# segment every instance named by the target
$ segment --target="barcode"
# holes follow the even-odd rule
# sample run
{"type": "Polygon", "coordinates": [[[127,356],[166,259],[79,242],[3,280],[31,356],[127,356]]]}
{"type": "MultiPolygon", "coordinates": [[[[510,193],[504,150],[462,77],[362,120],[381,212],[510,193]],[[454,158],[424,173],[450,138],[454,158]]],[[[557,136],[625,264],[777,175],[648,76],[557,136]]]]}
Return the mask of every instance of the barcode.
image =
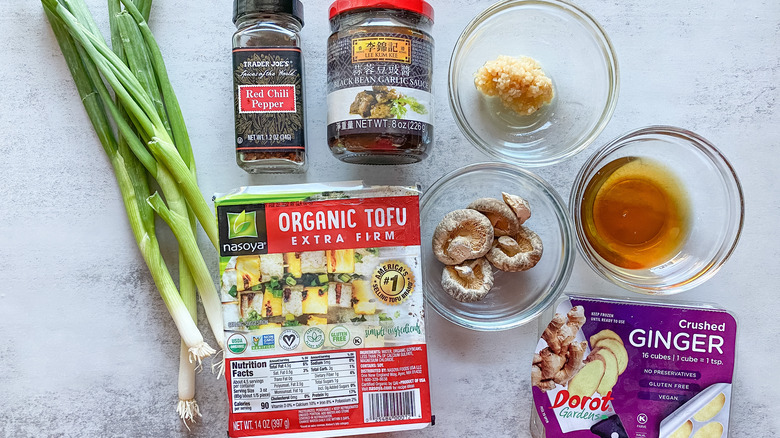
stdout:
{"type": "Polygon", "coordinates": [[[363,394],[364,410],[364,421],[367,423],[372,422],[393,421],[411,419],[417,419],[422,417],[420,409],[420,393],[419,389],[411,389],[413,390],[390,392],[375,392],[363,394]]]}

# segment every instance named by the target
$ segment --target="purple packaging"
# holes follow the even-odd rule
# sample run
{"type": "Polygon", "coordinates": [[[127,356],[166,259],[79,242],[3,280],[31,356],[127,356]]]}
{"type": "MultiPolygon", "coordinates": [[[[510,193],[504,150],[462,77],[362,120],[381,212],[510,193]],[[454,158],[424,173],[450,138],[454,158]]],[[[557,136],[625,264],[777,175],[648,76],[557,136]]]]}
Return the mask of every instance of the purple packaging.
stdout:
{"type": "Polygon", "coordinates": [[[576,437],[639,438],[700,436],[727,437],[732,383],[735,361],[736,319],[728,312],[718,308],[684,304],[612,299],[570,295],[558,303],[553,320],[545,329],[537,346],[532,367],[532,391],[535,409],[531,429],[535,437],[576,437]]]}

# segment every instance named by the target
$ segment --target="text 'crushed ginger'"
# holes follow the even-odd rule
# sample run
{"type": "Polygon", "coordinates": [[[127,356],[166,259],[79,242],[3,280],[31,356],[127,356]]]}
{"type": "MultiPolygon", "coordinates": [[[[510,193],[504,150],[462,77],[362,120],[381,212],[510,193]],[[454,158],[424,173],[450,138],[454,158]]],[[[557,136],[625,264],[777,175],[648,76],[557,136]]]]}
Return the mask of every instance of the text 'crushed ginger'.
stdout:
{"type": "Polygon", "coordinates": [[[475,74],[475,86],[482,93],[488,96],[497,96],[505,107],[523,115],[531,115],[544,105],[552,101],[554,93],[551,79],[546,76],[540,65],[535,59],[528,57],[514,57],[501,55],[496,59],[485,63],[475,74]]]}

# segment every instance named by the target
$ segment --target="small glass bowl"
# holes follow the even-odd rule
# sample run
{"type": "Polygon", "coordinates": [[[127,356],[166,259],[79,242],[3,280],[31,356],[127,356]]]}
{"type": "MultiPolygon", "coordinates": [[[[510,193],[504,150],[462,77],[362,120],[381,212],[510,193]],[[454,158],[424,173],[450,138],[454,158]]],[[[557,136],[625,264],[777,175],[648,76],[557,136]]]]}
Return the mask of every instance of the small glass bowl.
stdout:
{"type": "Polygon", "coordinates": [[[573,240],[570,221],[563,201],[551,186],[533,173],[508,163],[478,163],[461,168],[442,177],[424,193],[421,201],[424,290],[427,302],[446,319],[458,325],[471,329],[483,331],[494,331],[510,329],[529,322],[552,304],[565,287],[571,274],[574,259],[573,240]],[[530,218],[524,225],[537,233],[543,241],[543,256],[536,266],[524,272],[503,272],[494,269],[495,279],[494,286],[485,298],[478,302],[464,303],[453,299],[441,286],[441,277],[444,266],[432,252],[431,243],[434,230],[446,213],[463,208],[478,198],[487,197],[501,198],[502,191],[520,196],[529,202],[532,214],[530,218]]]}
{"type": "Polygon", "coordinates": [[[457,123],[461,130],[479,149],[500,160],[527,166],[542,166],[556,163],[581,151],[596,138],[610,120],[617,102],[619,83],[617,60],[611,43],[604,31],[592,17],[575,5],[559,0],[514,0],[500,2],[488,8],[467,26],[456,43],[449,65],[449,100],[457,123]],[[474,75],[485,62],[496,59],[499,55],[528,56],[537,60],[548,77],[552,79],[555,95],[554,100],[531,115],[520,116],[504,108],[497,97],[485,97],[474,86],[474,75]]]}
{"type": "Polygon", "coordinates": [[[744,220],[744,204],[742,188],[736,173],[724,156],[709,142],[695,133],[679,128],[667,126],[651,126],[627,133],[607,144],[590,157],[577,176],[571,193],[569,206],[577,237],[577,246],[588,264],[601,276],[631,291],[656,295],[670,295],[685,291],[702,284],[714,275],[731,255],[739,240],[744,220]],[[646,158],[660,164],[678,180],[688,202],[688,234],[678,251],[662,264],[645,269],[627,269],[612,264],[599,255],[586,237],[584,232],[582,204],[586,188],[593,177],[607,164],[624,157],[646,158]]]}

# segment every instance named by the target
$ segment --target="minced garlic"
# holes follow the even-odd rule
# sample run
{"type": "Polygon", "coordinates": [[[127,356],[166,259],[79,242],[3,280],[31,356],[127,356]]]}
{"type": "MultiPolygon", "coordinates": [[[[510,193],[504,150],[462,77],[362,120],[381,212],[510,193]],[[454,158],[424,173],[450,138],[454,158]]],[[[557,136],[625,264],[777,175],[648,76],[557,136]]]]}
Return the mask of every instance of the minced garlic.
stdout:
{"type": "Polygon", "coordinates": [[[475,86],[479,91],[488,96],[498,96],[505,107],[523,115],[528,115],[534,113],[544,105],[552,101],[554,93],[551,79],[542,71],[541,66],[535,59],[525,56],[516,58],[509,56],[501,55],[496,59],[485,63],[475,74],[475,86]]]}

